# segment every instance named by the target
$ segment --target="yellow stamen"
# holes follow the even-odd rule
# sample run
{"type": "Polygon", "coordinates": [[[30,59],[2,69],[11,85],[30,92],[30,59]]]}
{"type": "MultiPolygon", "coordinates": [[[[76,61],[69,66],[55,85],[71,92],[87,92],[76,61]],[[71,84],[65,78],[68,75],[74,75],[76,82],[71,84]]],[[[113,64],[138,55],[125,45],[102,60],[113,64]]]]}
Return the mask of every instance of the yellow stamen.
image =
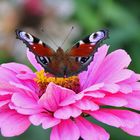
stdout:
{"type": "Polygon", "coordinates": [[[79,82],[78,76],[72,76],[67,78],[53,77],[47,76],[47,73],[44,72],[44,70],[40,70],[42,71],[36,72],[36,78],[34,79],[37,83],[42,91],[44,91],[49,83],[52,82],[63,87],[70,89],[76,92],[77,93],[78,93],[80,85],[79,82]]]}

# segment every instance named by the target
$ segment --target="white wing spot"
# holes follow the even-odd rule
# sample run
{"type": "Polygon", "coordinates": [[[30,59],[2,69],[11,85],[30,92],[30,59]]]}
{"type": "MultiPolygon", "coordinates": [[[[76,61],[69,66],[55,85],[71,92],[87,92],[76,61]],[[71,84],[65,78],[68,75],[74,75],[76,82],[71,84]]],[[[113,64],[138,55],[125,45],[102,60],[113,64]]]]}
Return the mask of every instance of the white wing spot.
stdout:
{"type": "Polygon", "coordinates": [[[43,43],[40,39],[39,44],[41,44],[42,46],[43,43]]]}
{"type": "Polygon", "coordinates": [[[33,42],[34,39],[33,39],[32,35],[29,34],[25,32],[20,32],[20,37],[29,43],[29,44],[33,42]]]}
{"type": "Polygon", "coordinates": [[[81,40],[79,42],[80,45],[85,43],[81,40]]]}
{"type": "Polygon", "coordinates": [[[97,31],[99,32],[92,33],[89,38],[89,39],[91,43],[95,43],[96,45],[96,41],[97,42],[102,39],[103,39],[105,35],[103,31],[97,31]],[[96,37],[94,37],[94,34],[96,34],[96,37]]]}

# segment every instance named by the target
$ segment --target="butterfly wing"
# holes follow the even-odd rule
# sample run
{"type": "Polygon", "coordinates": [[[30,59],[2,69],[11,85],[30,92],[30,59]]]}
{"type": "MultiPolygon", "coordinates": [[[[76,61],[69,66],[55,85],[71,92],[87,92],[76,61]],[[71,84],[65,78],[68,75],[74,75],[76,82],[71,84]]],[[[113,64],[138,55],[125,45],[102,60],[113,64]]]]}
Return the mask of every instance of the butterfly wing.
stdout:
{"type": "Polygon", "coordinates": [[[60,48],[59,48],[56,53],[54,50],[44,43],[39,39],[34,36],[30,34],[20,30],[16,30],[17,38],[21,40],[26,44],[30,51],[34,54],[37,61],[40,64],[44,67],[45,71],[47,71],[59,77],[67,77],[78,74],[80,72],[88,68],[86,67],[89,65],[93,58],[93,55],[96,49],[100,44],[102,41],[108,37],[108,33],[107,30],[101,30],[97,32],[93,33],[77,43],[69,50],[67,50],[64,54],[64,51],[60,48]]]}
{"type": "Polygon", "coordinates": [[[47,69],[48,65],[49,64],[51,60],[50,58],[54,55],[55,51],[46,44],[39,39],[32,35],[23,31],[17,29],[16,32],[17,38],[23,41],[32,53],[34,54],[37,61],[37,62],[43,66],[45,70],[47,69]]]}
{"type": "Polygon", "coordinates": [[[32,35],[23,31],[17,29],[16,32],[17,38],[21,40],[26,44],[30,51],[34,53],[35,55],[42,56],[52,56],[52,55],[54,52],[55,51],[39,39],[32,35]]]}
{"type": "Polygon", "coordinates": [[[75,70],[73,67],[73,70],[70,66],[71,70],[69,70],[71,73],[71,75],[77,74],[82,71],[87,69],[87,67],[93,59],[94,55],[94,54],[96,50],[100,45],[100,43],[108,37],[108,31],[106,30],[101,30],[96,32],[95,32],[81,40],[77,43],[69,50],[66,51],[67,55],[71,57],[72,61],[73,59],[74,61],[73,65],[77,68],[75,70]]]}
{"type": "Polygon", "coordinates": [[[95,48],[96,50],[98,46],[99,48],[100,43],[107,38],[108,38],[108,30],[102,30],[95,32],[90,35],[89,35],[75,44],[71,49],[66,52],[71,56],[78,56],[83,57],[81,56],[85,57],[84,56],[86,57],[92,55],[95,50],[95,48]]]}

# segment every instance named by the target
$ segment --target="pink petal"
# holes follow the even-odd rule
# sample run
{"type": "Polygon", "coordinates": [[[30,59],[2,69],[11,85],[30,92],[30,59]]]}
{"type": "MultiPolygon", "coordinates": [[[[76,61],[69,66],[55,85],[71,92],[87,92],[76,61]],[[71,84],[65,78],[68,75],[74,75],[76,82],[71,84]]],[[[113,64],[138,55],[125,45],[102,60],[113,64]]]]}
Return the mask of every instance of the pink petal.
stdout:
{"type": "Polygon", "coordinates": [[[18,74],[17,73],[16,77],[23,80],[30,80],[31,79],[32,80],[37,76],[33,73],[24,73],[20,74],[22,73],[18,74]]]}
{"type": "Polygon", "coordinates": [[[140,120],[138,114],[131,111],[125,110],[109,109],[102,109],[92,112],[90,112],[88,113],[96,119],[102,122],[115,127],[121,127],[132,128],[140,122],[140,120]]]}
{"type": "Polygon", "coordinates": [[[100,91],[95,91],[93,92],[87,93],[83,96],[87,97],[86,96],[88,97],[101,98],[105,97],[105,93],[104,93],[100,91]]]}
{"type": "Polygon", "coordinates": [[[131,135],[136,136],[140,136],[140,124],[137,125],[136,124],[133,128],[129,128],[121,127],[121,129],[131,135]]]}
{"type": "Polygon", "coordinates": [[[32,93],[34,93],[34,91],[33,91],[28,87],[25,85],[13,82],[12,80],[11,82],[8,82],[12,85],[16,87],[14,88],[18,88],[26,91],[26,90],[32,93]]]}
{"type": "Polygon", "coordinates": [[[110,84],[104,84],[104,85],[101,89],[101,90],[106,91],[111,93],[115,93],[119,91],[120,87],[119,85],[112,83],[110,84]]]}
{"type": "Polygon", "coordinates": [[[14,93],[12,97],[12,99],[11,99],[13,104],[10,104],[10,108],[12,109],[16,109],[19,113],[24,114],[32,114],[40,112],[42,110],[41,108],[37,103],[37,99],[36,99],[32,96],[25,93],[14,93]]]}
{"type": "Polygon", "coordinates": [[[132,92],[132,88],[131,85],[123,83],[124,84],[119,84],[120,86],[120,92],[127,94],[132,92]]]}
{"type": "MultiPolygon", "coordinates": [[[[133,83],[139,80],[140,80],[140,74],[137,74],[133,72],[130,78],[128,79],[123,80],[122,82],[125,83],[133,83]]],[[[121,82],[120,81],[120,83],[121,83],[121,82]]]]}
{"type": "Polygon", "coordinates": [[[71,105],[72,106],[68,106],[62,107],[58,109],[54,112],[54,116],[57,118],[62,119],[69,119],[70,117],[74,117],[74,118],[78,116],[82,113],[81,110],[71,105]]]}
{"type": "Polygon", "coordinates": [[[7,63],[9,64],[5,64],[1,65],[4,67],[0,67],[1,70],[0,70],[3,74],[4,75],[0,77],[2,82],[3,81],[4,81],[8,83],[12,82],[18,84],[24,84],[24,86],[26,85],[30,87],[32,87],[33,83],[35,85],[34,79],[35,75],[29,68],[21,64],[13,63],[7,63]],[[15,65],[15,70],[14,68],[15,65]]]}
{"type": "Polygon", "coordinates": [[[0,112],[1,116],[0,117],[0,122],[1,132],[3,136],[10,137],[19,135],[25,132],[30,125],[30,123],[28,119],[28,116],[21,115],[17,113],[14,111],[8,110],[4,110],[6,111],[0,112]]]}
{"type": "Polygon", "coordinates": [[[27,55],[28,59],[32,65],[36,68],[37,72],[38,71],[45,69],[39,64],[35,58],[35,55],[27,49],[27,55]]]}
{"type": "Polygon", "coordinates": [[[84,89],[92,85],[93,85],[93,81],[95,76],[96,76],[96,72],[97,73],[100,66],[102,64],[105,57],[107,53],[109,46],[108,47],[105,43],[105,45],[102,45],[102,47],[98,48],[98,52],[95,53],[93,63],[92,61],[88,68],[88,71],[85,71],[79,74],[80,81],[81,85],[81,88],[84,89]]]}
{"type": "Polygon", "coordinates": [[[104,85],[104,83],[98,83],[100,84],[95,84],[87,88],[82,91],[81,90],[81,94],[84,94],[84,96],[88,96],[97,98],[101,98],[105,96],[106,95],[102,92],[99,92],[100,88],[101,90],[104,85]]]}
{"type": "Polygon", "coordinates": [[[116,96],[105,96],[104,98],[96,99],[94,99],[94,101],[99,103],[105,105],[113,106],[120,107],[127,105],[128,102],[126,100],[116,96]]]}
{"type": "Polygon", "coordinates": [[[136,82],[131,84],[132,90],[139,91],[140,91],[140,82],[136,82]]]}
{"type": "Polygon", "coordinates": [[[38,106],[37,103],[37,99],[35,99],[33,95],[29,95],[25,93],[14,93],[12,97],[12,102],[17,106],[25,108],[27,107],[28,109],[28,107],[31,108],[36,108],[38,106]]]}
{"type": "Polygon", "coordinates": [[[9,103],[10,102],[10,98],[9,100],[0,101],[0,107],[1,107],[9,103]]]}
{"type": "Polygon", "coordinates": [[[104,83],[98,83],[100,84],[95,84],[83,90],[82,89],[82,93],[88,93],[101,89],[104,85],[104,83]]]}
{"type": "Polygon", "coordinates": [[[102,82],[103,81],[107,83],[116,83],[124,80],[130,78],[133,72],[129,70],[124,69],[118,72],[116,71],[112,68],[114,70],[114,74],[112,70],[111,72],[111,67],[108,71],[110,72],[107,72],[111,74],[105,77],[103,78],[105,79],[100,79],[103,77],[99,77],[101,78],[96,81],[97,82],[102,82]]]}
{"type": "Polygon", "coordinates": [[[28,67],[25,65],[17,63],[12,62],[10,63],[2,64],[1,66],[12,71],[16,73],[26,73],[24,72],[32,73],[32,70],[28,67]]]}
{"type": "MultiPolygon", "coordinates": [[[[21,78],[22,82],[21,84],[25,86],[23,87],[27,87],[27,88],[31,90],[29,91],[33,91],[31,92],[36,93],[36,91],[38,95],[39,89],[37,83],[33,80],[35,79],[31,79],[27,78],[28,79],[22,79],[21,78]]],[[[19,79],[20,79],[20,78],[19,77],[19,79]]]]}
{"type": "Polygon", "coordinates": [[[101,127],[94,124],[92,124],[88,121],[85,119],[81,117],[77,118],[75,120],[78,127],[79,128],[81,137],[85,140],[109,140],[109,134],[102,128],[101,127]]]}
{"type": "Polygon", "coordinates": [[[55,118],[51,116],[47,115],[47,113],[38,113],[40,114],[36,114],[29,117],[31,118],[29,118],[32,124],[37,126],[41,124],[43,125],[41,126],[45,129],[52,127],[60,123],[61,122],[60,119],[55,118]]]}
{"type": "Polygon", "coordinates": [[[11,98],[11,95],[2,95],[4,96],[0,96],[0,107],[1,107],[9,103],[11,98]]]}
{"type": "Polygon", "coordinates": [[[5,95],[7,93],[5,92],[9,93],[7,92],[11,93],[9,92],[19,91],[19,89],[15,88],[15,86],[10,84],[8,80],[8,82],[2,81],[0,81],[0,95],[5,95]],[[4,91],[5,93],[3,93],[4,91]]]}
{"type": "Polygon", "coordinates": [[[68,105],[75,102],[75,98],[74,97],[75,93],[73,91],[62,87],[54,84],[55,83],[50,83],[47,87],[46,91],[42,96],[39,101],[39,103],[42,107],[43,105],[47,110],[51,111],[55,111],[59,106],[68,105]]]}
{"type": "Polygon", "coordinates": [[[134,93],[128,94],[124,95],[126,94],[120,94],[119,97],[126,100],[128,102],[126,106],[125,104],[126,107],[138,110],[140,110],[140,92],[135,92],[137,93],[132,92],[134,93]]]}
{"type": "Polygon", "coordinates": [[[66,120],[64,121],[63,121],[59,124],[56,126],[52,128],[51,137],[50,135],[50,140],[78,140],[79,136],[80,138],[80,133],[78,128],[75,123],[71,120],[66,120]]]}
{"type": "Polygon", "coordinates": [[[13,110],[14,109],[15,110],[20,114],[26,115],[30,115],[38,113],[45,111],[46,110],[44,110],[40,108],[23,108],[16,106],[12,103],[9,103],[8,107],[9,105],[9,108],[13,110]]]}
{"type": "Polygon", "coordinates": [[[75,99],[78,100],[82,99],[84,97],[84,93],[79,93],[75,95],[75,99]]]}
{"type": "Polygon", "coordinates": [[[69,92],[69,89],[68,92],[73,94],[67,95],[66,96],[63,100],[62,98],[62,100],[59,104],[59,106],[65,106],[70,104],[75,103],[76,98],[75,97],[73,93],[75,92],[70,92],[72,91],[69,92]]]}
{"type": "Polygon", "coordinates": [[[16,74],[12,71],[8,69],[1,67],[0,68],[0,74],[1,72],[0,80],[1,82],[5,82],[9,83],[9,81],[14,81],[12,82],[20,83],[20,81],[16,78],[16,74]]]}
{"type": "Polygon", "coordinates": [[[99,108],[99,106],[95,103],[89,98],[90,99],[86,98],[85,98],[81,99],[81,100],[76,102],[74,105],[83,110],[89,110],[93,111],[94,110],[98,110],[99,108]]]}
{"type": "Polygon", "coordinates": [[[117,50],[113,52],[108,55],[107,56],[104,60],[104,61],[98,70],[98,72],[94,78],[96,83],[103,82],[103,81],[109,83],[115,82],[114,83],[125,79],[126,78],[131,77],[129,76],[133,73],[131,71],[127,70],[122,70],[127,67],[128,67],[129,63],[130,65],[131,59],[127,53],[123,50],[119,49],[121,50],[117,50]]]}
{"type": "Polygon", "coordinates": [[[140,74],[135,73],[135,76],[137,80],[136,81],[140,80],[140,74]]]}

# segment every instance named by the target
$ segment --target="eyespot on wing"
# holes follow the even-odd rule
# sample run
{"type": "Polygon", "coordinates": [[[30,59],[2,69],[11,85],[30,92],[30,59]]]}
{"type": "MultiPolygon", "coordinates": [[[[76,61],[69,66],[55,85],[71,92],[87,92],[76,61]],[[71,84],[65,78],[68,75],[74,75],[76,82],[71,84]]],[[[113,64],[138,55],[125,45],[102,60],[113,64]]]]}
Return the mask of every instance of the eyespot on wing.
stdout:
{"type": "Polygon", "coordinates": [[[52,56],[55,52],[52,48],[47,45],[39,39],[32,35],[23,31],[16,29],[16,34],[18,39],[22,40],[24,44],[25,43],[26,44],[30,51],[36,55],[41,56],[52,56]]]}

